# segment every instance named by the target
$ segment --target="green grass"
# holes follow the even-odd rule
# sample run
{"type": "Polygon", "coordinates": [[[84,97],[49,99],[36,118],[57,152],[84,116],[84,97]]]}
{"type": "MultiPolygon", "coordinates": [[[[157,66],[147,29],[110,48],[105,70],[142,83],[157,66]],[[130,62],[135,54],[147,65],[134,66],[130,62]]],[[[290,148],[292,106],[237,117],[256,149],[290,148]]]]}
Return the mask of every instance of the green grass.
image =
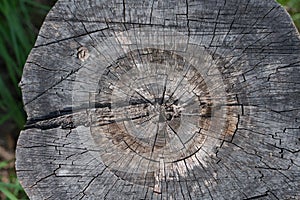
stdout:
{"type": "Polygon", "coordinates": [[[25,115],[23,109],[22,110],[21,93],[18,84],[21,78],[23,66],[30,51],[34,43],[37,31],[34,33],[35,28],[32,17],[36,15],[41,17],[45,16],[50,7],[43,5],[32,0],[0,0],[0,57],[3,63],[1,63],[0,86],[0,111],[1,115],[0,120],[0,124],[4,124],[7,120],[13,121],[18,128],[21,129],[25,122],[25,115]],[[6,66],[4,70],[2,66],[6,66]]]}
{"type": "MultiPolygon", "coordinates": [[[[14,171],[10,166],[11,165],[13,161],[2,161],[4,162],[0,162],[0,170],[7,170],[9,175],[9,176],[5,178],[9,180],[5,182],[0,181],[0,192],[4,195],[6,199],[11,200],[18,200],[22,199],[23,200],[28,199],[28,198],[22,187],[18,181],[14,171]]],[[[2,179],[1,175],[0,178],[2,179]]]]}
{"type": "Polygon", "coordinates": [[[277,0],[277,2],[278,2],[284,6],[291,16],[294,22],[298,29],[299,31],[300,29],[300,0],[277,0]]]}
{"type": "MultiPolygon", "coordinates": [[[[18,85],[22,75],[23,66],[30,51],[33,46],[38,30],[40,24],[50,8],[50,6],[43,5],[37,0],[0,0],[0,126],[5,127],[8,123],[13,124],[18,132],[23,128],[26,118],[21,99],[21,92],[18,85]]],[[[24,191],[18,181],[15,172],[13,164],[14,161],[0,161],[0,199],[4,198],[5,200],[28,199],[24,191]]],[[[53,5],[53,0],[50,1],[53,5]]]]}
{"type": "MultiPolygon", "coordinates": [[[[44,17],[50,8],[51,7],[38,3],[42,0],[0,0],[0,126],[4,126],[8,122],[13,123],[18,130],[22,129],[26,119],[21,99],[21,93],[18,84],[21,78],[23,66],[30,51],[33,45],[38,32],[38,28],[44,17]]],[[[11,161],[0,162],[0,170],[8,170],[10,174],[6,182],[3,182],[0,174],[0,194],[4,194],[5,198],[10,200],[21,199],[27,199],[26,195],[16,177],[13,167],[9,168],[11,161]]],[[[298,29],[300,28],[300,0],[278,0],[288,11],[291,15],[298,29]]],[[[56,0],[48,0],[48,4],[53,4],[56,0]]]]}

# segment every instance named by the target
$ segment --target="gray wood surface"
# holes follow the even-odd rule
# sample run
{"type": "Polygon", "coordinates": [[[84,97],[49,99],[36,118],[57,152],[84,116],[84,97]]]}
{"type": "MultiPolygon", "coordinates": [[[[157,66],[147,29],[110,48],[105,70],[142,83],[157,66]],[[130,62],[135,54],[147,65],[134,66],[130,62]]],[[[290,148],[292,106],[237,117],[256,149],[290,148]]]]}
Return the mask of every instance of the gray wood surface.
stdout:
{"type": "Polygon", "coordinates": [[[148,1],[122,0],[93,1],[89,0],[59,0],[47,16],[25,66],[20,85],[28,118],[27,123],[18,140],[16,155],[16,167],[18,178],[31,199],[218,199],[300,199],[300,111],[300,38],[290,18],[284,9],[273,0],[152,0],[148,1]]]}

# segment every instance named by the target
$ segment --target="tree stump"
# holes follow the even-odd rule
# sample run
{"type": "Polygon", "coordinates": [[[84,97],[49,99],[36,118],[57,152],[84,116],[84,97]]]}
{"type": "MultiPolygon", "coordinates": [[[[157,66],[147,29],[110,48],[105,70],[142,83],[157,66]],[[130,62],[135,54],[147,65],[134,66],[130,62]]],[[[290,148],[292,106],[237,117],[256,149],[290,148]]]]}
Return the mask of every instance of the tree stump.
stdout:
{"type": "Polygon", "coordinates": [[[59,0],[49,13],[41,29],[35,45],[28,58],[20,85],[28,118],[25,130],[21,132],[17,147],[16,171],[19,179],[30,199],[226,199],[300,199],[300,159],[299,155],[300,125],[300,42],[299,35],[286,11],[273,0],[185,0],[121,1],[59,0]]]}

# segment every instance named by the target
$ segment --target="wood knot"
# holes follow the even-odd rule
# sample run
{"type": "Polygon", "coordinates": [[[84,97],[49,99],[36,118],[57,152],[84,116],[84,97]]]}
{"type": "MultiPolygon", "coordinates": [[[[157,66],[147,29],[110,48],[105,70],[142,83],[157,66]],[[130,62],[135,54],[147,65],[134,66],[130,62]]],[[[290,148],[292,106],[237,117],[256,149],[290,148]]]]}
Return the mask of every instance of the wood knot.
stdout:
{"type": "Polygon", "coordinates": [[[76,51],[78,51],[77,54],[78,59],[82,60],[80,61],[85,61],[89,56],[89,52],[87,48],[85,47],[81,47],[76,51]]]}

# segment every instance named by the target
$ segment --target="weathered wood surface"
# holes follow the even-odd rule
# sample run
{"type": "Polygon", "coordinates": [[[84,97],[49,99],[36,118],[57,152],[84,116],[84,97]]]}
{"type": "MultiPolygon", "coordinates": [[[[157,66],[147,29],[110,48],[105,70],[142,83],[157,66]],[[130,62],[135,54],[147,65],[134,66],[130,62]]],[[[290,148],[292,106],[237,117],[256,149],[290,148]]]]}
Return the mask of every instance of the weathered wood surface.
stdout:
{"type": "Polygon", "coordinates": [[[42,27],[34,48],[28,58],[20,85],[28,118],[28,122],[18,141],[16,167],[18,178],[31,199],[225,199],[300,199],[300,111],[300,38],[287,13],[274,0],[155,0],[151,1],[123,0],[94,1],[86,0],[60,0],[49,13],[42,27]]]}

